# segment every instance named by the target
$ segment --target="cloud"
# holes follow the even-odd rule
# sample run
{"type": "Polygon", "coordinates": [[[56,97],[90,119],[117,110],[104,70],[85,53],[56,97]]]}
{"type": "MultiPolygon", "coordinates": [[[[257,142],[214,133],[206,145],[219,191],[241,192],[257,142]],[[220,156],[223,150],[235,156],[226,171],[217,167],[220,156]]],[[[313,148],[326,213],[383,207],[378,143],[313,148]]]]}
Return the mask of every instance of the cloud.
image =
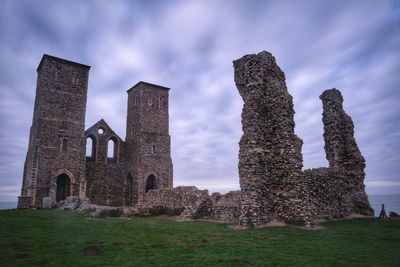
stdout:
{"type": "MultiPolygon", "coordinates": [[[[322,106],[318,96],[326,89],[335,87],[343,91],[345,111],[353,118],[357,141],[367,161],[367,190],[376,186],[368,181],[398,181],[400,118],[399,105],[400,39],[399,24],[400,8],[395,2],[355,1],[209,1],[171,1],[167,2],[145,1],[1,1],[0,6],[0,56],[0,119],[3,128],[0,134],[0,183],[18,194],[22,178],[22,168],[26,151],[35,94],[36,68],[42,54],[46,53],[91,65],[86,120],[87,128],[103,117],[123,139],[125,135],[126,90],[140,80],[156,83],[170,87],[170,126],[175,185],[195,185],[215,191],[238,190],[238,143],[242,133],[240,121],[242,101],[234,85],[232,61],[246,54],[267,50],[272,52],[281,68],[286,73],[288,90],[294,96],[296,132],[303,141],[304,168],[327,166],[324,150],[322,116],[322,106]]],[[[389,189],[389,185],[379,187],[389,189]]]]}

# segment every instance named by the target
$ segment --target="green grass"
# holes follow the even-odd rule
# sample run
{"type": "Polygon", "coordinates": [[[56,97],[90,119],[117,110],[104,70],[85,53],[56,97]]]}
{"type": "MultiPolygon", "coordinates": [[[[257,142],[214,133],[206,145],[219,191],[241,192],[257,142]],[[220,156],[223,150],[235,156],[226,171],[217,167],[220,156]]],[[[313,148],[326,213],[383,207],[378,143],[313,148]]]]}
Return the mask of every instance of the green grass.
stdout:
{"type": "Polygon", "coordinates": [[[0,210],[0,266],[234,266],[239,265],[246,266],[400,266],[400,220],[359,219],[355,220],[331,222],[326,224],[324,229],[311,231],[290,227],[282,227],[247,230],[233,230],[223,224],[204,222],[176,222],[159,218],[141,218],[125,219],[117,218],[91,219],[82,214],[65,211],[47,210],[0,210]]]}

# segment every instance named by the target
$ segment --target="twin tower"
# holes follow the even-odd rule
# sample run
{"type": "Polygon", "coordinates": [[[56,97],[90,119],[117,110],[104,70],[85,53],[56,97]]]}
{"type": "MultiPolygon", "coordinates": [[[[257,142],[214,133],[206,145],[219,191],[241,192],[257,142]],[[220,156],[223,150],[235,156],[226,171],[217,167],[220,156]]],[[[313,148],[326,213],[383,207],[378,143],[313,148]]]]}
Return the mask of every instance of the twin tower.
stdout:
{"type": "Polygon", "coordinates": [[[129,205],[140,205],[144,195],[149,189],[172,188],[173,167],[170,152],[168,101],[169,88],[144,82],[140,82],[128,90],[128,102],[125,141],[118,136],[103,119],[99,121],[85,131],[85,118],[89,72],[90,66],[84,65],[44,54],[37,69],[38,75],[33,119],[30,131],[29,145],[24,168],[22,190],[18,202],[18,208],[42,207],[43,198],[50,197],[53,204],[66,199],[69,196],[78,196],[82,200],[89,198],[92,204],[116,206],[129,205]]]}

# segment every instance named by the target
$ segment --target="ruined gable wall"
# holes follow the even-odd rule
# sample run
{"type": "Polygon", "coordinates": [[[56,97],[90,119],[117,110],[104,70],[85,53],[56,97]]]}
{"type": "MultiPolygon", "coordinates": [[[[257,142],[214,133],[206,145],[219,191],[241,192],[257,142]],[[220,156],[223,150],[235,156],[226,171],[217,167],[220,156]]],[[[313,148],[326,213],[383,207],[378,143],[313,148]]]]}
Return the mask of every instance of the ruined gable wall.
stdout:
{"type": "Polygon", "coordinates": [[[120,138],[116,134],[103,120],[101,120],[84,132],[86,139],[90,137],[93,141],[92,157],[86,157],[86,197],[90,198],[90,203],[94,204],[112,206],[121,206],[125,204],[125,199],[127,195],[125,178],[127,175],[125,169],[126,162],[125,147],[125,142],[120,138]],[[109,148],[108,143],[110,139],[114,140],[114,146],[115,154],[113,158],[108,156],[108,150],[109,148]],[[99,129],[103,129],[104,133],[99,133],[99,129]]]}

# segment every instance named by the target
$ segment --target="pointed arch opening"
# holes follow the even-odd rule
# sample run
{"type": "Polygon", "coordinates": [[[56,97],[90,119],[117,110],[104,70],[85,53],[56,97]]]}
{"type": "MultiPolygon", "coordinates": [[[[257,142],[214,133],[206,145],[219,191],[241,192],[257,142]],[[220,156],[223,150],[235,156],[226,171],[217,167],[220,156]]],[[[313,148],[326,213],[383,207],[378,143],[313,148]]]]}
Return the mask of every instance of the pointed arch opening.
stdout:
{"type": "Polygon", "coordinates": [[[70,196],[71,183],[71,179],[70,178],[67,174],[64,173],[57,176],[56,183],[56,201],[58,202],[64,200],[69,196],[70,196]]]}
{"type": "Polygon", "coordinates": [[[86,160],[89,161],[95,161],[96,155],[97,142],[96,138],[92,135],[88,135],[86,139],[86,160]]]}
{"type": "Polygon", "coordinates": [[[154,175],[153,174],[149,176],[148,177],[146,181],[145,193],[147,193],[149,190],[156,189],[156,179],[154,175]]]}
{"type": "Polygon", "coordinates": [[[107,162],[116,162],[117,160],[118,141],[118,140],[114,137],[110,137],[107,144],[107,162]]]}

